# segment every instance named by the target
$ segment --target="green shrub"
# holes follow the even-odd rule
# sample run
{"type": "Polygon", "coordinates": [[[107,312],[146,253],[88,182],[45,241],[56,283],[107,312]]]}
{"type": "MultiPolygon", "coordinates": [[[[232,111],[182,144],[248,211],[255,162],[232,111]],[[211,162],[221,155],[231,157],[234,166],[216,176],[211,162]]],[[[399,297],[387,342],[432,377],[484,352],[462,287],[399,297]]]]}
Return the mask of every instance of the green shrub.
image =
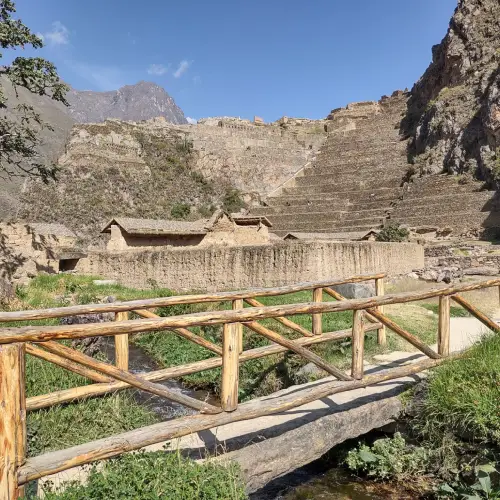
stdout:
{"type": "Polygon", "coordinates": [[[175,219],[184,219],[188,217],[191,211],[190,206],[190,205],[183,203],[176,203],[172,206],[171,211],[171,217],[175,219]]]}
{"type": "Polygon", "coordinates": [[[364,473],[374,478],[383,480],[390,479],[402,480],[408,477],[420,475],[425,473],[429,465],[431,457],[430,452],[424,448],[408,445],[400,433],[396,433],[393,438],[387,438],[376,440],[372,446],[362,445],[355,449],[348,452],[346,463],[350,470],[364,473]]]}
{"type": "Polygon", "coordinates": [[[383,228],[378,234],[376,240],[384,242],[400,242],[407,241],[409,236],[409,231],[405,228],[396,223],[392,223],[383,228]]]}
{"type": "Polygon", "coordinates": [[[241,196],[240,192],[236,189],[231,188],[227,190],[223,198],[222,203],[222,208],[226,211],[230,213],[237,212],[246,206],[246,205],[241,196]]]}
{"type": "Polygon", "coordinates": [[[90,470],[87,484],[83,485],[75,482],[66,484],[63,491],[54,491],[49,488],[45,493],[45,500],[79,500],[83,499],[102,500],[126,499],[149,500],[194,500],[241,500],[246,498],[238,466],[232,462],[225,465],[211,461],[200,463],[184,458],[178,453],[161,452],[125,454],[116,459],[105,462],[103,469],[99,471],[94,467],[90,470]]]}

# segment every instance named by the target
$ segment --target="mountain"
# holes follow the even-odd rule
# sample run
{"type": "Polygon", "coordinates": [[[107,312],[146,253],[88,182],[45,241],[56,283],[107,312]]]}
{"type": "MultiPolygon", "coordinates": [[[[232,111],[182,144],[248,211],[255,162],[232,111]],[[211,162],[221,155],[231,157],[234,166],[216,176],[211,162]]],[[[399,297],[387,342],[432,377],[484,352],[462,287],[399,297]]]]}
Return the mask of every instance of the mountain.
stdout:
{"type": "MultiPolygon", "coordinates": [[[[54,126],[54,131],[43,130],[41,134],[42,143],[39,149],[40,154],[44,161],[51,163],[55,162],[63,152],[74,123],[102,122],[109,118],[117,118],[127,121],[138,121],[163,116],[166,121],[176,124],[186,124],[187,122],[182,111],[163,88],[153,83],[142,81],[134,85],[127,85],[115,91],[102,92],[70,90],[67,95],[68,107],[47,97],[33,94],[23,88],[17,88],[17,94],[7,78],[0,78],[0,85],[8,99],[10,109],[20,103],[31,105],[41,116],[42,120],[54,126]]],[[[17,216],[20,192],[25,179],[21,171],[18,176],[7,178],[0,177],[0,221],[17,216]]]]}
{"type": "Polygon", "coordinates": [[[68,111],[72,118],[79,123],[89,123],[102,122],[109,118],[113,118],[128,121],[137,121],[163,116],[168,122],[175,124],[188,124],[183,111],[178,107],[170,95],[161,87],[151,82],[142,81],[134,85],[127,85],[115,91],[102,92],[70,90],[66,98],[70,104],[68,111]]]}
{"type": "Polygon", "coordinates": [[[469,174],[498,186],[500,177],[500,0],[460,0],[452,18],[446,35],[440,44],[434,46],[432,63],[412,89],[406,117],[403,123],[403,131],[411,140],[409,152],[421,174],[445,172],[457,174],[469,174]]]}

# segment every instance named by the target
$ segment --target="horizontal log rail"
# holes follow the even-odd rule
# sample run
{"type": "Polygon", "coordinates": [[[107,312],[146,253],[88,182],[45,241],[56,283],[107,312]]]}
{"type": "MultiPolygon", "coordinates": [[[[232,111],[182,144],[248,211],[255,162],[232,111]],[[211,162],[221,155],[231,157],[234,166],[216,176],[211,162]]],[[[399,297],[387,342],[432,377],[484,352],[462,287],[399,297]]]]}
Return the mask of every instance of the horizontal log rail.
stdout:
{"type": "MultiPolygon", "coordinates": [[[[284,326],[290,329],[307,337],[312,337],[314,334],[296,323],[284,317],[276,317],[271,319],[273,319],[280,323],[284,326]]],[[[253,299],[245,299],[245,302],[251,306],[256,307],[265,307],[265,305],[258,301],[253,299]]]]}
{"type": "Polygon", "coordinates": [[[345,280],[302,283],[284,287],[172,297],[42,310],[0,313],[0,322],[34,320],[100,312],[115,312],[115,322],[50,326],[41,325],[0,328],[0,366],[12,366],[13,373],[0,380],[0,417],[14,423],[0,428],[0,469],[7,467],[10,472],[0,477],[0,494],[11,500],[22,494],[24,483],[33,479],[177,437],[232,422],[249,419],[284,411],[330,395],[406,376],[435,366],[459,354],[450,354],[449,301],[454,300],[493,331],[500,332],[500,327],[461,295],[466,292],[491,287],[500,287],[500,278],[420,291],[384,295],[383,274],[359,275],[345,280]],[[24,419],[25,411],[32,411],[58,404],[114,392],[130,388],[137,388],[182,404],[198,411],[198,415],[181,418],[25,460],[25,442],[24,419]],[[290,351],[324,370],[338,380],[327,379],[311,386],[302,387],[287,394],[238,404],[238,382],[240,365],[246,361],[290,351]],[[139,374],[128,372],[128,336],[143,332],[172,333],[211,351],[215,356],[200,361],[139,374]],[[370,375],[364,373],[364,351],[365,335],[377,331],[377,342],[383,346],[386,341],[386,328],[403,338],[429,358],[409,365],[370,375]],[[383,306],[424,300],[439,296],[438,353],[416,337],[384,314],[383,306]],[[91,384],[28,398],[24,394],[24,359],[25,353],[55,364],[89,379],[91,384]],[[222,367],[221,408],[169,389],[157,382],[222,367]],[[58,342],[96,336],[115,336],[116,365],[100,361],[58,342]],[[352,338],[352,353],[350,374],[327,362],[307,347],[326,342],[352,338]],[[231,309],[162,317],[150,310],[161,306],[215,302],[229,301],[231,309]],[[376,296],[362,299],[347,299],[333,288],[338,284],[361,282],[374,279],[376,286],[376,296]],[[312,302],[271,306],[264,306],[256,297],[283,295],[305,290],[312,291],[312,302]],[[351,329],[324,333],[324,314],[353,310],[353,325],[351,329]],[[222,346],[208,340],[188,329],[207,325],[223,325],[222,346]],[[270,345],[248,350],[243,350],[243,326],[268,340],[270,345]],[[258,322],[267,319],[272,319],[301,337],[292,340],[258,322]],[[311,331],[287,317],[304,314],[311,315],[311,331]],[[5,389],[11,379],[21,385],[11,392],[5,389]],[[323,292],[337,300],[323,302],[323,292]],[[130,311],[137,314],[141,319],[128,319],[130,311]],[[19,454],[13,454],[13,445],[19,454]]]}
{"type": "MultiPolygon", "coordinates": [[[[177,328],[171,330],[180,336],[197,344],[221,356],[222,356],[222,348],[203,338],[184,328],[177,328]]],[[[147,318],[160,318],[162,317],[147,310],[134,310],[135,313],[142,317],[147,318]]]]}
{"type": "MultiPolygon", "coordinates": [[[[129,388],[130,384],[123,382],[101,383],[57,391],[52,393],[28,398],[26,405],[27,411],[31,411],[49,407],[53,405],[105,394],[129,388]]],[[[204,360],[141,374],[143,379],[156,382],[180,377],[212,369],[222,367],[222,358],[214,357],[204,360]]],[[[295,343],[302,346],[314,345],[331,341],[337,341],[347,339],[352,336],[352,329],[324,333],[322,336],[307,337],[296,339],[295,343]]],[[[239,359],[241,363],[267,356],[288,352],[287,348],[277,344],[260,347],[245,351],[241,354],[239,359]]],[[[380,328],[381,324],[373,324],[365,326],[365,333],[372,332],[380,328]]]]}
{"type": "MultiPolygon", "coordinates": [[[[437,366],[446,360],[444,358],[436,360],[428,359],[375,374],[366,376],[362,380],[348,381],[335,381],[325,380],[311,387],[306,387],[285,395],[272,398],[268,397],[239,405],[238,409],[230,413],[225,412],[215,415],[197,415],[179,418],[172,421],[163,422],[139,429],[65,449],[30,458],[19,468],[18,477],[19,485],[41,477],[100,460],[109,458],[150,445],[181,437],[186,435],[229,423],[256,418],[289,410],[328,396],[412,375],[437,366]]],[[[459,357],[458,353],[446,359],[459,357]]]]}
{"type": "Polygon", "coordinates": [[[97,336],[112,336],[124,333],[137,333],[195,326],[214,325],[238,322],[245,322],[264,319],[305,314],[338,312],[352,310],[368,309],[375,316],[371,309],[384,305],[407,303],[431,298],[471,291],[494,286],[500,286],[500,277],[487,281],[475,282],[449,287],[371,297],[363,299],[352,299],[334,302],[310,303],[248,308],[232,311],[205,312],[152,319],[133,320],[110,323],[56,326],[34,326],[0,329],[0,345],[15,342],[45,342],[50,340],[73,339],[97,336]]]}
{"type": "Polygon", "coordinates": [[[354,276],[350,278],[315,282],[307,282],[272,288],[260,288],[248,289],[243,291],[221,292],[210,294],[184,295],[159,298],[97,304],[71,306],[56,308],[22,311],[0,312],[0,322],[27,321],[39,320],[86,314],[133,311],[139,309],[150,309],[175,305],[217,302],[259,297],[266,297],[284,295],[326,286],[334,286],[351,283],[356,283],[384,278],[384,273],[354,276]]]}
{"type": "Polygon", "coordinates": [[[128,384],[134,387],[171,400],[200,411],[203,413],[219,413],[221,409],[190,397],[173,391],[162,385],[146,380],[142,377],[123,370],[90,357],[80,352],[76,351],[56,342],[46,342],[43,347],[50,352],[61,357],[81,364],[98,372],[128,384]]]}

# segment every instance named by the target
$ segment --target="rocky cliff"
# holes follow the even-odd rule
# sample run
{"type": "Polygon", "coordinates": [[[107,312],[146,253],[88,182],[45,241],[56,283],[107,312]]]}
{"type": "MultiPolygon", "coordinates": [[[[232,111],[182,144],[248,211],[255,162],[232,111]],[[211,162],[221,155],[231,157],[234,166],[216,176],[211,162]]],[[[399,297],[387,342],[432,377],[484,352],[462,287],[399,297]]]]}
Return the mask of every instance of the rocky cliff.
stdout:
{"type": "Polygon", "coordinates": [[[183,112],[176,104],[172,97],[161,87],[151,82],[142,81],[136,84],[124,86],[114,91],[102,92],[71,90],[66,97],[70,105],[67,109],[71,117],[78,123],[91,123],[102,122],[108,119],[113,118],[128,121],[134,121],[145,120],[157,117],[162,117],[169,122],[175,124],[186,124],[187,122],[183,112]]]}
{"type": "Polygon", "coordinates": [[[19,213],[25,220],[63,223],[75,230],[85,239],[91,240],[97,236],[100,225],[110,218],[116,216],[159,218],[185,217],[194,219],[208,216],[218,206],[230,211],[237,211],[247,203],[251,203],[275,188],[306,163],[315,153],[326,137],[323,122],[287,119],[275,124],[259,125],[237,119],[222,119],[208,120],[198,125],[174,125],[161,118],[137,122],[126,122],[115,120],[92,124],[74,125],[64,154],[59,159],[59,181],[46,185],[33,181],[28,182],[22,196],[22,207],[19,213]]]}
{"type": "Polygon", "coordinates": [[[79,236],[88,241],[96,240],[103,224],[114,216],[128,216],[150,218],[175,218],[196,219],[209,215],[217,206],[228,205],[229,210],[239,209],[237,197],[232,194],[230,181],[223,178],[208,180],[193,168],[195,157],[192,151],[192,145],[182,130],[166,126],[163,118],[140,123],[111,120],[98,124],[85,124],[74,126],[64,154],[59,160],[60,173],[57,182],[44,185],[38,181],[29,181],[22,195],[20,215],[25,221],[60,222],[75,230],[79,236]]]}
{"type": "Polygon", "coordinates": [[[408,112],[402,128],[407,135],[411,137],[410,154],[419,171],[424,174],[441,172],[458,173],[468,172],[494,185],[500,178],[500,2],[496,0],[460,0],[450,23],[448,31],[441,43],[433,47],[433,60],[424,74],[414,86],[408,104],[408,112]]]}
{"type": "MultiPolygon", "coordinates": [[[[115,91],[101,92],[70,90],[67,95],[69,108],[47,97],[35,95],[22,88],[17,89],[17,95],[9,81],[3,78],[0,83],[5,94],[9,100],[10,109],[20,103],[32,106],[42,119],[53,127],[54,131],[44,129],[41,134],[42,143],[39,150],[43,162],[55,163],[63,152],[72,127],[77,122],[102,122],[109,118],[118,118],[122,120],[141,120],[162,117],[170,123],[179,124],[187,123],[182,111],[163,88],[150,82],[140,82],[135,85],[125,86],[115,91]]],[[[19,216],[19,197],[25,179],[21,171],[18,176],[0,180],[0,221],[19,216]]]]}

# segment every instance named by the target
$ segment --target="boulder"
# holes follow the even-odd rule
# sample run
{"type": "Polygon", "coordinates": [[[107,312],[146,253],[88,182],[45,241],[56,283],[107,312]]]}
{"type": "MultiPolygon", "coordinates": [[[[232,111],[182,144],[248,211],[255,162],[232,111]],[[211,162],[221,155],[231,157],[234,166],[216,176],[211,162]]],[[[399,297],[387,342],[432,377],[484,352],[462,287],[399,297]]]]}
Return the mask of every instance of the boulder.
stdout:
{"type": "Polygon", "coordinates": [[[473,267],[464,269],[463,272],[466,275],[474,275],[489,276],[493,276],[499,274],[499,272],[498,268],[494,267],[483,266],[481,267],[473,267]]]}
{"type": "Polygon", "coordinates": [[[375,295],[375,289],[373,285],[364,283],[350,283],[346,284],[338,285],[331,287],[346,298],[350,299],[359,298],[366,298],[371,297],[375,295]]]}
{"type": "Polygon", "coordinates": [[[10,282],[3,278],[0,278],[0,303],[4,303],[9,301],[10,300],[15,297],[15,289],[14,285],[10,282]]]}

